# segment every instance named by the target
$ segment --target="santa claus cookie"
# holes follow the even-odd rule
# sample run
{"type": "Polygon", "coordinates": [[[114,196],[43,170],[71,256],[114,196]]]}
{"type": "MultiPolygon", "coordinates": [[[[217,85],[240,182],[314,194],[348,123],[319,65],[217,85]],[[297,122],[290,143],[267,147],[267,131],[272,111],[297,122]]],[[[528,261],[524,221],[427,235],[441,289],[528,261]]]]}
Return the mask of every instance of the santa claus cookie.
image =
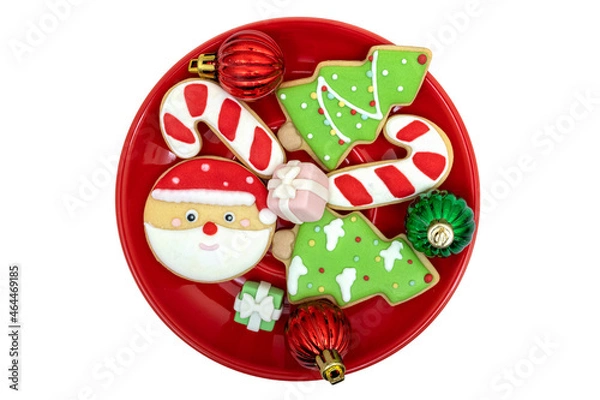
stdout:
{"type": "Polygon", "coordinates": [[[202,282],[218,282],[228,280],[243,274],[255,266],[262,258],[268,249],[275,229],[276,215],[267,208],[267,190],[263,183],[246,168],[233,161],[214,157],[200,157],[176,164],[159,178],[147,199],[144,211],[144,225],[147,240],[156,258],[167,268],[176,274],[190,280],[202,282]]]}

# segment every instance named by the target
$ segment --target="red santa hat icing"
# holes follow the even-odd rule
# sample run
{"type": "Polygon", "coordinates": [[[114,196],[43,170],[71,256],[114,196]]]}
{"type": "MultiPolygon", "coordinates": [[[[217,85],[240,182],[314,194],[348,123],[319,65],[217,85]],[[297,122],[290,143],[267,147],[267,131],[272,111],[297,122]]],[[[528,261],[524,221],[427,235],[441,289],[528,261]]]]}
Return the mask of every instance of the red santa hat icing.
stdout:
{"type": "Polygon", "coordinates": [[[165,173],[157,182],[151,194],[154,199],[162,201],[179,203],[184,202],[212,205],[229,206],[249,206],[255,204],[259,211],[259,218],[262,223],[268,225],[273,224],[276,220],[276,215],[267,208],[267,199],[268,191],[262,182],[251,172],[239,164],[230,160],[214,158],[199,158],[187,160],[178,164],[165,173]]]}

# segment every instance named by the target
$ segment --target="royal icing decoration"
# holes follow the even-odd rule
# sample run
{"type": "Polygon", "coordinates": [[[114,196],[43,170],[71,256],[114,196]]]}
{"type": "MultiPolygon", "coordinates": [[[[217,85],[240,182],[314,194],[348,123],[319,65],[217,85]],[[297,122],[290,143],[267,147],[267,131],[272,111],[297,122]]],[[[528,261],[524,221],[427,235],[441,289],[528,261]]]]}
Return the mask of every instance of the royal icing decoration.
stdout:
{"type": "Polygon", "coordinates": [[[200,122],[206,123],[222,142],[226,144],[239,159],[258,176],[265,178],[270,177],[277,166],[285,162],[285,154],[275,137],[266,124],[245,105],[230,95],[214,82],[201,79],[188,79],[173,86],[163,99],[160,112],[160,125],[163,136],[170,150],[179,157],[187,159],[196,156],[200,151],[202,146],[201,137],[195,126],[200,122]]]}
{"type": "Polygon", "coordinates": [[[262,281],[260,283],[248,281],[244,283],[241,291],[235,299],[234,306],[235,314],[234,321],[246,325],[248,330],[258,332],[259,330],[272,331],[276,322],[281,316],[283,305],[283,290],[272,286],[270,283],[262,281]]]}
{"type": "Polygon", "coordinates": [[[327,209],[320,221],[306,223],[295,227],[295,240],[289,260],[281,259],[289,263],[287,271],[287,289],[290,302],[297,303],[314,298],[329,297],[343,308],[376,295],[384,296],[392,306],[406,301],[428,290],[438,282],[439,275],[427,258],[414,250],[402,234],[388,241],[359,211],[341,217],[327,209]]]}
{"type": "Polygon", "coordinates": [[[387,140],[396,146],[408,149],[408,156],[401,160],[380,161],[342,169],[329,173],[330,194],[329,201],[330,207],[336,209],[358,209],[375,207],[407,200],[438,186],[446,179],[453,162],[453,153],[451,145],[444,132],[432,122],[418,116],[398,114],[389,118],[384,127],[384,134],[387,140]]]}
{"type": "Polygon", "coordinates": [[[269,247],[275,228],[276,217],[266,206],[267,191],[262,182],[248,170],[239,164],[229,160],[210,157],[201,157],[178,163],[159,178],[147,199],[144,212],[144,225],[147,241],[157,259],[167,268],[176,274],[190,280],[204,282],[219,282],[241,275],[256,265],[262,258],[269,247]]]}
{"type": "MultiPolygon", "coordinates": [[[[366,60],[361,62],[338,61],[321,63],[311,78],[284,83],[277,92],[278,98],[295,130],[301,137],[302,143],[317,162],[329,170],[335,169],[356,144],[374,142],[382,124],[392,107],[411,104],[416,96],[426,74],[431,57],[430,51],[423,48],[387,46],[372,47],[366,60]]],[[[279,135],[290,131],[282,127],[279,135]]]]}
{"type": "Polygon", "coordinates": [[[280,217],[296,224],[315,221],[321,218],[329,197],[329,179],[315,164],[301,162],[294,160],[276,168],[272,178],[268,183],[267,187],[269,191],[268,200],[268,205],[271,210],[280,217]]]}

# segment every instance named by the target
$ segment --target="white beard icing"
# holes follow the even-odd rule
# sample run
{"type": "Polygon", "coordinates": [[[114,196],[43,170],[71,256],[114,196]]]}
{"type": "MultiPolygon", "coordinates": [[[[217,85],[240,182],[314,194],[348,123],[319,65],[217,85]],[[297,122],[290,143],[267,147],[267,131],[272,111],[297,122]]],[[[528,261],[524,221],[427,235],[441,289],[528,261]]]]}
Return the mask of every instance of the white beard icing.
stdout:
{"type": "Polygon", "coordinates": [[[266,251],[270,243],[271,227],[260,231],[232,229],[219,226],[216,235],[207,235],[202,231],[202,227],[182,230],[175,230],[156,228],[148,222],[144,223],[147,239],[156,257],[170,270],[179,275],[194,281],[211,282],[223,281],[240,275],[258,263],[266,251]],[[213,250],[202,250],[201,245],[205,248],[216,248],[213,250]]]}

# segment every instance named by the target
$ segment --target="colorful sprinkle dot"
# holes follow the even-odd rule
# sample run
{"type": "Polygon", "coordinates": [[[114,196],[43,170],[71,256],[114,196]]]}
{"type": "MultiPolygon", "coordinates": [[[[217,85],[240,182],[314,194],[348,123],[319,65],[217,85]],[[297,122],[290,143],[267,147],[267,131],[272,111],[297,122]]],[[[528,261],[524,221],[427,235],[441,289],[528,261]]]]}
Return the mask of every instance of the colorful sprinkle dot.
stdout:
{"type": "Polygon", "coordinates": [[[369,86],[367,89],[367,90],[369,93],[373,93],[374,92],[374,88],[373,86],[369,86]]]}
{"type": "Polygon", "coordinates": [[[318,287],[318,291],[321,293],[322,293],[326,290],[325,289],[323,286],[319,286],[321,287],[318,287]]]}
{"type": "Polygon", "coordinates": [[[331,136],[335,136],[336,134],[336,132],[333,128],[331,131],[330,129],[330,134],[331,136]]]}
{"type": "Polygon", "coordinates": [[[380,262],[381,261],[381,257],[380,256],[376,256],[375,259],[376,262],[380,262]]]}
{"type": "Polygon", "coordinates": [[[394,282],[392,285],[393,288],[396,289],[399,287],[398,283],[394,282]]]}
{"type": "Polygon", "coordinates": [[[325,271],[323,267],[322,267],[318,269],[319,273],[323,274],[325,271]]]}
{"type": "Polygon", "coordinates": [[[362,114],[361,117],[361,119],[366,120],[370,117],[369,116],[365,114],[362,114]]]}
{"type": "Polygon", "coordinates": [[[425,283],[429,283],[433,281],[433,275],[428,273],[428,274],[425,275],[424,280],[425,283]]]}
{"type": "Polygon", "coordinates": [[[319,226],[315,226],[314,228],[314,232],[315,232],[317,233],[321,231],[321,227],[319,226]]]}
{"type": "Polygon", "coordinates": [[[327,87],[324,85],[321,87],[321,91],[325,92],[326,90],[327,92],[327,87]]]}
{"type": "Polygon", "coordinates": [[[411,280],[408,282],[409,286],[415,286],[416,282],[413,280],[411,280]]]}
{"type": "Polygon", "coordinates": [[[373,74],[371,70],[370,70],[366,72],[366,76],[370,78],[372,78],[373,74]]]}
{"type": "Polygon", "coordinates": [[[316,243],[314,239],[313,241],[312,239],[308,241],[308,245],[311,247],[314,247],[316,243]]]}
{"type": "Polygon", "coordinates": [[[314,286],[313,285],[312,283],[308,283],[307,286],[308,289],[310,289],[314,286]]]}
{"type": "Polygon", "coordinates": [[[338,102],[338,106],[342,108],[345,107],[345,103],[343,101],[339,101],[341,102],[338,102]]]}
{"type": "Polygon", "coordinates": [[[371,100],[373,101],[370,101],[369,105],[372,107],[375,107],[376,103],[375,100],[371,100]]]}
{"type": "Polygon", "coordinates": [[[350,220],[352,222],[356,222],[357,221],[357,217],[353,216],[352,216],[350,220]]]}
{"type": "Polygon", "coordinates": [[[351,115],[356,115],[357,113],[358,112],[354,109],[351,110],[351,115]]]}
{"type": "Polygon", "coordinates": [[[334,100],[334,95],[332,93],[328,93],[327,95],[328,99],[332,100],[333,98],[334,100]]]}
{"type": "Polygon", "coordinates": [[[325,119],[323,123],[325,124],[323,125],[329,126],[331,125],[331,121],[330,121],[327,119],[325,119]]]}
{"type": "Polygon", "coordinates": [[[353,260],[354,262],[358,262],[360,259],[360,257],[358,256],[354,256],[353,260]]]}
{"type": "Polygon", "coordinates": [[[413,264],[413,260],[412,259],[408,259],[407,262],[409,264],[413,264]]]}
{"type": "Polygon", "coordinates": [[[317,99],[317,94],[316,92],[312,92],[310,95],[310,96],[313,100],[316,99],[317,99]]]}
{"type": "Polygon", "coordinates": [[[301,107],[302,109],[306,109],[307,107],[307,103],[303,102],[302,104],[301,102],[301,107]]]}
{"type": "Polygon", "coordinates": [[[355,242],[358,243],[360,243],[362,239],[360,239],[362,238],[358,236],[355,238],[355,242]]]}
{"type": "Polygon", "coordinates": [[[345,143],[343,139],[340,139],[338,142],[339,145],[344,145],[344,143],[345,143]]]}
{"type": "Polygon", "coordinates": [[[373,56],[371,55],[368,57],[368,61],[372,62],[373,60],[373,56]]]}
{"type": "Polygon", "coordinates": [[[384,69],[382,72],[383,77],[384,76],[388,76],[389,72],[389,71],[384,69]]]}
{"type": "Polygon", "coordinates": [[[398,92],[402,92],[404,90],[403,86],[398,86],[397,90],[398,92]]]}
{"type": "Polygon", "coordinates": [[[376,239],[373,241],[373,245],[378,246],[379,244],[379,240],[376,239]]]}
{"type": "Polygon", "coordinates": [[[424,54],[420,54],[417,59],[417,61],[420,65],[424,65],[427,61],[427,56],[424,54]]]}
{"type": "Polygon", "coordinates": [[[319,108],[318,111],[319,114],[323,115],[324,113],[324,109],[323,108],[319,108]]]}
{"type": "Polygon", "coordinates": [[[366,276],[363,276],[363,280],[365,281],[369,281],[369,279],[370,279],[368,275],[364,275],[366,276]]]}

